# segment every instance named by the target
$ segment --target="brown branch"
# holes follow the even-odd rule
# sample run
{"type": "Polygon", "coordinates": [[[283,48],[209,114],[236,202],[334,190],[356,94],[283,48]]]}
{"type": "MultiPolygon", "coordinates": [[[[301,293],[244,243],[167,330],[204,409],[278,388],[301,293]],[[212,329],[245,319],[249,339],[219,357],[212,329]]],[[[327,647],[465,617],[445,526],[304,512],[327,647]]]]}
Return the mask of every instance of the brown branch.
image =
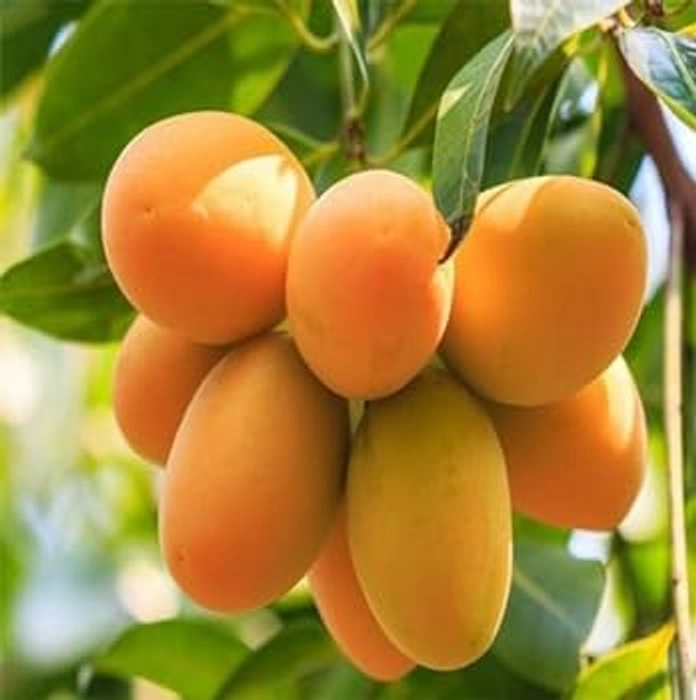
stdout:
{"type": "Polygon", "coordinates": [[[669,211],[678,206],[684,221],[685,253],[691,274],[696,274],[696,183],[690,175],[680,157],[670,134],[656,97],[637,77],[626,63],[619,50],[617,54],[622,69],[626,93],[628,114],[631,127],[643,143],[647,151],[652,156],[664,187],[669,211]]]}

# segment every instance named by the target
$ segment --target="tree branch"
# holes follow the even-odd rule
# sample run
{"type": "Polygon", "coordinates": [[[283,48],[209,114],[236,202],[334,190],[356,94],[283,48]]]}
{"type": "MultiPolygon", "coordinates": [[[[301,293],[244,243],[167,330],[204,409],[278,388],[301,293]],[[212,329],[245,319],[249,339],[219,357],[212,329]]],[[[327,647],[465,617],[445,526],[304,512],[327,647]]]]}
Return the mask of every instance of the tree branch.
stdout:
{"type": "Polygon", "coordinates": [[[648,153],[652,156],[665,190],[669,210],[676,206],[681,210],[684,221],[685,254],[692,274],[696,274],[696,185],[680,158],[665,121],[657,99],[637,77],[626,63],[618,49],[617,54],[622,70],[626,94],[629,119],[632,128],[642,141],[648,153]]]}
{"type": "Polygon", "coordinates": [[[683,296],[685,263],[687,256],[692,270],[696,273],[696,185],[680,159],[656,98],[639,80],[617,51],[623,75],[630,124],[644,144],[654,161],[665,190],[670,227],[669,262],[665,293],[664,358],[663,380],[664,406],[663,410],[668,462],[672,587],[672,605],[676,631],[674,648],[677,686],[681,700],[692,700],[692,663],[685,510],[684,430],[683,415],[684,300],[683,296]]]}

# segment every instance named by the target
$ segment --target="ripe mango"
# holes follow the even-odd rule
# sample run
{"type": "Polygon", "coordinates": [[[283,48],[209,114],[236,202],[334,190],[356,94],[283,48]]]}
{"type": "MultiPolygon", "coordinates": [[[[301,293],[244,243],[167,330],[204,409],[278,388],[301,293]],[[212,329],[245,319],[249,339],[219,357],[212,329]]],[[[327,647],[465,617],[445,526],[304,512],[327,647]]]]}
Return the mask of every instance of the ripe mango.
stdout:
{"type": "Polygon", "coordinates": [[[599,375],[624,348],[639,318],[646,284],[646,242],[636,208],[619,192],[600,182],[569,176],[544,176],[513,181],[481,193],[471,228],[455,256],[456,279],[452,310],[441,348],[449,367],[479,394],[498,402],[527,406],[540,405],[568,397],[599,375]]]}
{"type": "Polygon", "coordinates": [[[261,607],[288,591],[308,570],[329,534],[340,499],[347,456],[349,425],[347,403],[329,392],[306,368],[287,334],[267,333],[234,347],[209,374],[191,402],[174,441],[166,469],[160,507],[160,536],[162,549],[172,576],[191,598],[206,608],[230,612],[261,607]]]}
{"type": "Polygon", "coordinates": [[[419,372],[440,343],[450,311],[454,280],[452,261],[439,265],[449,239],[449,229],[430,196],[407,177],[387,170],[373,169],[350,175],[328,189],[307,211],[291,244],[287,276],[287,307],[290,330],[305,361],[324,384],[340,395],[355,399],[374,399],[397,391],[419,372]]]}
{"type": "Polygon", "coordinates": [[[224,356],[226,349],[220,346],[210,346],[194,343],[181,334],[159,327],[140,314],[135,320],[124,337],[118,353],[113,380],[113,401],[115,417],[123,435],[131,448],[142,457],[158,465],[165,464],[177,430],[186,409],[195,392],[213,366],[224,356]]]}
{"type": "Polygon", "coordinates": [[[368,404],[355,438],[349,465],[347,491],[347,522],[349,545],[356,571],[370,608],[391,641],[407,656],[423,666],[444,670],[465,666],[480,657],[491,645],[500,624],[510,588],[512,555],[511,508],[503,453],[491,423],[480,404],[459,381],[443,370],[428,367],[401,391],[385,399],[368,404]]]}
{"type": "Polygon", "coordinates": [[[313,186],[302,165],[286,146],[264,126],[245,117],[222,111],[207,110],[176,114],[149,125],[128,143],[111,169],[103,196],[102,225],[104,248],[109,266],[121,290],[138,310],[158,324],[202,343],[228,345],[272,327],[285,315],[285,279],[290,243],[298,224],[315,197],[313,186]]]}
{"type": "Polygon", "coordinates": [[[331,635],[345,656],[366,675],[381,681],[393,681],[408,673],[415,665],[413,661],[403,655],[387,638],[367,605],[364,594],[357,579],[347,540],[345,507],[341,507],[332,532],[319,557],[307,574],[318,610],[331,635]]]}
{"type": "Polygon", "coordinates": [[[539,407],[518,407],[491,403],[487,406],[505,453],[513,507],[518,512],[556,527],[608,530],[615,528],[628,512],[641,487],[647,463],[647,427],[641,399],[629,368],[620,355],[598,378],[567,399],[539,407]]]}

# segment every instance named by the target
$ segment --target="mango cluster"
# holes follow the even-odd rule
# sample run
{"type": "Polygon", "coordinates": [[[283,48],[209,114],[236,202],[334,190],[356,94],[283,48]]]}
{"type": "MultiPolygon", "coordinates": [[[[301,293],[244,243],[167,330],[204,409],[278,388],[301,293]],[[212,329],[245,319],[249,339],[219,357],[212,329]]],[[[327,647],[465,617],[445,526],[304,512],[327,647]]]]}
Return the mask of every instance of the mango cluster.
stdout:
{"type": "Polygon", "coordinates": [[[612,529],[624,517],[641,484],[645,460],[645,426],[640,397],[621,353],[637,323],[645,287],[646,249],[638,215],[624,196],[599,183],[572,177],[539,177],[507,183],[481,195],[470,231],[453,258],[443,262],[451,233],[429,195],[407,177],[381,169],[348,175],[317,198],[310,179],[286,145],[260,124],[227,112],[196,112],[169,117],[146,128],[125,148],[110,173],[103,199],[103,245],[114,277],[139,314],[122,342],[113,381],[116,418],[130,446],[144,458],[164,467],[159,517],[161,548],[172,577],[195,602],[215,611],[235,612],[267,605],[307,576],[323,621],[347,657],[367,674],[382,680],[397,679],[416,665],[449,670],[470,664],[491,646],[504,612],[511,583],[513,510],[562,528],[612,529]]]}

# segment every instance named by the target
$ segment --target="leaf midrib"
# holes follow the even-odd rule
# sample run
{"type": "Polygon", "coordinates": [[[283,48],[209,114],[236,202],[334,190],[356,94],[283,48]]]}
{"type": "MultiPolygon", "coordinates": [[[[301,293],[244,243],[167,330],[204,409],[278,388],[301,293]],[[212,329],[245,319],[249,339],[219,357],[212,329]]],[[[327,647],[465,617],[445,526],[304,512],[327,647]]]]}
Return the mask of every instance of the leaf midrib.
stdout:
{"type": "Polygon", "coordinates": [[[544,609],[548,611],[551,616],[558,620],[561,625],[571,632],[577,638],[582,638],[583,634],[583,630],[579,628],[573,619],[567,615],[566,611],[559,605],[546,592],[534,579],[523,571],[519,565],[516,565],[513,574],[513,581],[518,585],[520,590],[544,609]]]}
{"type": "Polygon", "coordinates": [[[63,128],[56,131],[44,138],[40,151],[50,151],[58,143],[65,140],[93,122],[102,114],[142,91],[164,75],[204,48],[230,28],[237,21],[247,15],[243,13],[230,11],[221,21],[205,28],[155,63],[148,69],[142,72],[134,79],[128,82],[121,88],[110,93],[105,97],[97,101],[91,109],[84,112],[63,128]]]}

